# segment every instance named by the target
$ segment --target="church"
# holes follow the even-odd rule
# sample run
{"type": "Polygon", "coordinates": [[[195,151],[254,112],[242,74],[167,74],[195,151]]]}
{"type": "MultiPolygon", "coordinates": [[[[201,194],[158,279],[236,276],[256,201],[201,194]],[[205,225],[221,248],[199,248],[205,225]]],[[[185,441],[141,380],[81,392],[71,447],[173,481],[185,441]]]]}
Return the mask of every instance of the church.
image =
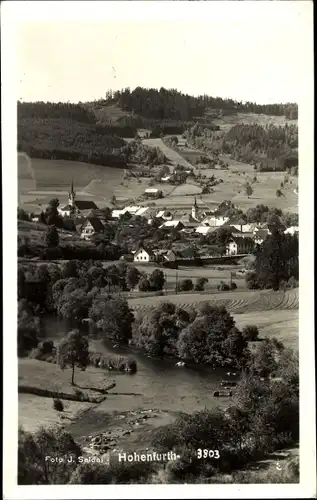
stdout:
{"type": "Polygon", "coordinates": [[[73,179],[72,181],[70,191],[68,194],[68,204],[64,206],[59,207],[58,210],[61,216],[65,217],[70,217],[75,216],[77,217],[81,215],[86,215],[92,210],[99,209],[94,202],[90,200],[76,200],[76,194],[74,190],[73,179]]]}

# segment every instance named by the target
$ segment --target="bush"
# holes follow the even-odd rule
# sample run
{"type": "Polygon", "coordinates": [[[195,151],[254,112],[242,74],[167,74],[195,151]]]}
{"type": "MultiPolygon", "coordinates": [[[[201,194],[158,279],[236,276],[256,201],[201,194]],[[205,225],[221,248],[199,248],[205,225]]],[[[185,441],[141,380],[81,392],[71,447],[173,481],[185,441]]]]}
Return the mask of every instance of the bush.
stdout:
{"type": "Polygon", "coordinates": [[[132,359],[128,359],[127,363],[127,367],[130,373],[136,373],[137,371],[137,364],[136,360],[132,359]]]}
{"type": "Polygon", "coordinates": [[[299,283],[297,279],[292,276],[291,276],[288,281],[287,286],[287,287],[291,289],[299,287],[299,283]]]}
{"type": "Polygon", "coordinates": [[[208,281],[208,279],[203,277],[201,278],[197,278],[195,286],[195,290],[198,291],[203,291],[205,287],[205,285],[208,281]]]}
{"type": "Polygon", "coordinates": [[[230,289],[229,285],[223,282],[221,283],[217,286],[217,290],[220,291],[229,291],[230,289]]]}
{"type": "Polygon", "coordinates": [[[59,399],[53,399],[53,408],[57,411],[62,412],[64,410],[64,406],[62,401],[59,399]]]}
{"type": "Polygon", "coordinates": [[[230,286],[231,290],[233,290],[237,289],[237,286],[235,282],[232,282],[230,286]]]}
{"type": "Polygon", "coordinates": [[[254,341],[258,340],[259,333],[258,329],[256,325],[246,325],[242,330],[242,334],[245,339],[249,341],[254,341]]]}
{"type": "Polygon", "coordinates": [[[178,288],[181,291],[189,291],[193,290],[193,283],[191,279],[184,279],[179,283],[178,288]]]}

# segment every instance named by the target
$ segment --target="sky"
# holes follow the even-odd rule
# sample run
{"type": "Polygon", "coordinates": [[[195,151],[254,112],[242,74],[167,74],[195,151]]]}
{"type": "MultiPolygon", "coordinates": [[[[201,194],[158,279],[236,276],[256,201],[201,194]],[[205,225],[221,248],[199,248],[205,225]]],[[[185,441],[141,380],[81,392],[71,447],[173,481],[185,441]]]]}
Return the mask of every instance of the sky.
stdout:
{"type": "Polygon", "coordinates": [[[305,48],[302,44],[309,26],[310,2],[269,1],[248,2],[121,2],[110,12],[96,2],[90,3],[90,9],[79,9],[86,2],[72,2],[72,15],[61,9],[48,13],[51,2],[45,2],[46,13],[36,1],[36,11],[26,17],[21,16],[17,25],[17,99],[25,101],[88,101],[103,98],[108,89],[116,90],[127,87],[175,88],[185,93],[195,95],[204,94],[260,103],[287,102],[297,102],[303,87],[301,67],[305,64],[305,48]],[[137,4],[133,10],[131,4],[137,4]]]}

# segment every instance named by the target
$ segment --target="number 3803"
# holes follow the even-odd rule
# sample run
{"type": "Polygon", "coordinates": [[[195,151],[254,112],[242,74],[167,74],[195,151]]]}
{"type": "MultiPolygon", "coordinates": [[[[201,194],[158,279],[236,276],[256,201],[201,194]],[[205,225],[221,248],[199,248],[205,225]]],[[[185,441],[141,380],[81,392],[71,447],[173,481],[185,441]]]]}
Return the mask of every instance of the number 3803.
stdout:
{"type": "Polygon", "coordinates": [[[197,449],[197,457],[198,459],[207,458],[212,458],[219,459],[220,457],[219,450],[203,449],[197,449]]]}

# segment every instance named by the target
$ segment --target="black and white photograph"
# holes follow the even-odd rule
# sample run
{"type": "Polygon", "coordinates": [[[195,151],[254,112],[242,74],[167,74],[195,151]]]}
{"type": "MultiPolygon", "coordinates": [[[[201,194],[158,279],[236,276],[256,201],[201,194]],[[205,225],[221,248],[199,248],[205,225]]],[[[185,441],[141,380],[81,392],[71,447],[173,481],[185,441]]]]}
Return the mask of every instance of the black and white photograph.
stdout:
{"type": "Polygon", "coordinates": [[[313,5],[311,1],[115,2],[21,2],[4,2],[2,21],[3,238],[4,344],[4,477],[8,478],[4,498],[142,498],[314,498],[316,493],[314,344],[313,111],[313,5]]]}

